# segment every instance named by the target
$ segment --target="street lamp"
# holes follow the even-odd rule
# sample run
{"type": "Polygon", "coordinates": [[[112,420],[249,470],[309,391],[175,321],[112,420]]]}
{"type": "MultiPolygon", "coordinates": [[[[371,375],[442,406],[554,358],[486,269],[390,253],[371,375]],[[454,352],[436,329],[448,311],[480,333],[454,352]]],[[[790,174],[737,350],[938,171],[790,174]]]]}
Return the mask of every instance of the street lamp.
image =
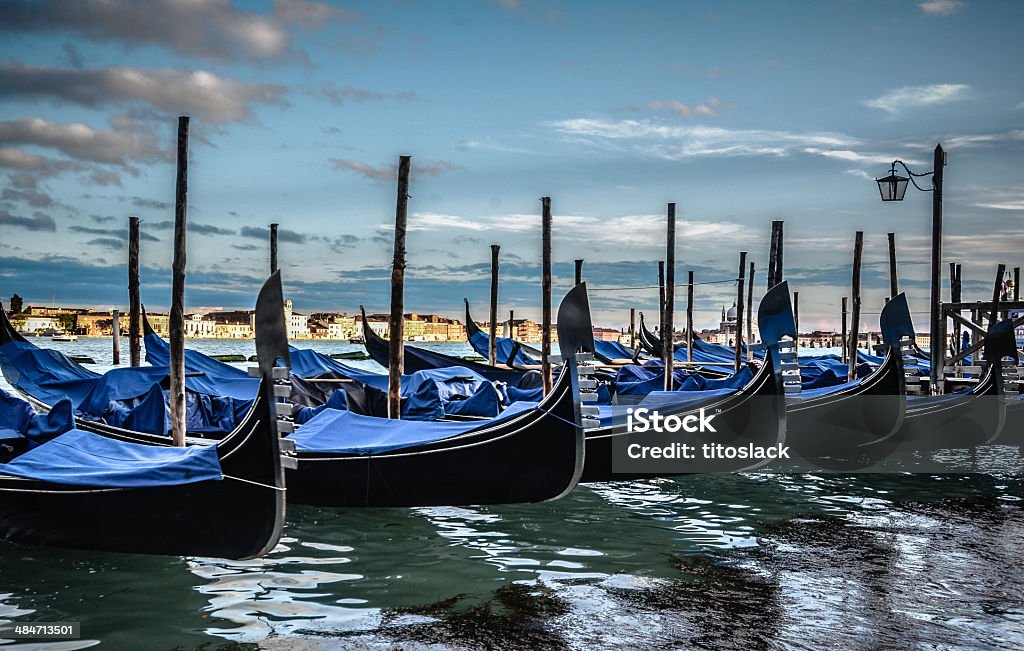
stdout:
{"type": "Polygon", "coordinates": [[[893,162],[888,176],[876,179],[882,200],[886,202],[903,200],[909,181],[919,190],[933,193],[932,242],[930,309],[930,385],[931,393],[938,393],[940,380],[943,376],[944,356],[944,339],[940,292],[941,274],[942,200],[943,168],[946,162],[946,156],[941,144],[937,144],[934,151],[934,171],[922,173],[914,173],[901,161],[897,160],[893,162]],[[914,179],[925,176],[932,176],[932,188],[921,188],[914,179]],[[896,173],[896,164],[900,164],[909,176],[904,177],[896,173]]]}

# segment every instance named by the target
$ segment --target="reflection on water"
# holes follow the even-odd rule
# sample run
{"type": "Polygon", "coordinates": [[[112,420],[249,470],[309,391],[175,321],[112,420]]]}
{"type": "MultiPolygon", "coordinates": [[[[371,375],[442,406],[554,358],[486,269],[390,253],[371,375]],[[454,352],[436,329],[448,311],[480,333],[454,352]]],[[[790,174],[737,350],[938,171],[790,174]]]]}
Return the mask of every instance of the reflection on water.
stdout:
{"type": "MultiPolygon", "coordinates": [[[[246,562],[117,555],[24,547],[0,543],[0,621],[81,621],[83,640],[65,643],[8,643],[2,649],[78,649],[97,644],[110,649],[192,649],[251,642],[268,649],[407,648],[629,648],[644,640],[668,648],[977,648],[1024,648],[1024,568],[1019,551],[1024,537],[1024,490],[1020,475],[742,475],[683,477],[580,487],[559,502],[501,507],[338,510],[289,506],[285,538],[267,558],[246,562]]],[[[205,342],[208,352],[237,352],[220,342],[205,342]]]]}
{"type": "MultiPolygon", "coordinates": [[[[748,476],[689,477],[582,487],[555,503],[498,507],[343,510],[290,507],[285,538],[267,558],[245,562],[112,555],[0,545],[0,621],[82,621],[83,636],[108,648],[136,648],[142,638],[148,648],[197,648],[204,643],[255,642],[262,648],[377,648],[443,645],[469,648],[610,648],[653,639],[668,647],[745,649],[770,645],[796,649],[847,648],[984,646],[1011,649],[1024,645],[1024,577],[1019,548],[1024,536],[1020,477],[954,476],[748,476]]],[[[75,648],[49,644],[3,648],[75,648]]]]}

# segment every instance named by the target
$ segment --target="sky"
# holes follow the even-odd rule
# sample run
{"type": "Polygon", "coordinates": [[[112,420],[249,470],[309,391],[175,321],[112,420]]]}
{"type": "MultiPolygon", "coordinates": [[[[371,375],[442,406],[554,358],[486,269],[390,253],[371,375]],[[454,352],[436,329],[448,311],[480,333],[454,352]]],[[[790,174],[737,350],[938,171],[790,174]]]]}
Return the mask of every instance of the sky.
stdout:
{"type": "MultiPolygon", "coordinates": [[[[917,173],[931,171],[934,145],[945,147],[943,273],[951,260],[963,264],[965,300],[988,299],[997,264],[1024,264],[1024,4],[1014,0],[823,0],[819,2],[646,2],[503,0],[345,2],[192,0],[0,1],[0,298],[19,293],[31,305],[125,306],[128,217],[142,218],[142,300],[152,312],[169,306],[178,115],[189,115],[187,311],[249,308],[269,267],[268,224],[280,223],[280,261],[287,293],[299,311],[387,311],[399,155],[412,156],[405,310],[460,316],[464,296],[486,318],[491,243],[501,245],[500,313],[540,319],[540,197],[552,197],[556,297],[570,288],[575,258],[582,258],[596,325],[626,327],[630,308],[657,313],[657,260],[664,259],[667,203],[678,204],[677,284],[694,270],[696,325],[711,327],[734,298],[739,251],[756,264],[755,296],[764,291],[772,219],[785,220],[785,275],[800,296],[801,328],[838,329],[841,297],[850,294],[854,233],[865,231],[862,328],[874,328],[889,286],[886,233],[895,231],[901,283],[921,331],[927,327],[932,196],[910,188],[903,203],[881,203],[875,182],[899,158],[917,173]]],[[[685,310],[686,287],[678,287],[676,306],[685,310]]]]}

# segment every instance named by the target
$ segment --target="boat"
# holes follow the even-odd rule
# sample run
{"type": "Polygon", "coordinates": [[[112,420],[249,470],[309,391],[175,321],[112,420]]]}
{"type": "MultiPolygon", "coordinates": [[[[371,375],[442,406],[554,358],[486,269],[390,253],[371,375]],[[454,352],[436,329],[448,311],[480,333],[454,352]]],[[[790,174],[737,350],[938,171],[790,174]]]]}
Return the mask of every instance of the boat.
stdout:
{"type": "Polygon", "coordinates": [[[76,342],[78,338],[77,335],[69,333],[64,333],[62,334],[56,334],[51,337],[52,341],[57,342],[76,342]]]}
{"type": "MultiPolygon", "coordinates": [[[[906,418],[897,436],[901,444],[897,454],[904,459],[923,453],[944,449],[969,449],[995,442],[1004,428],[1007,418],[1007,401],[1004,395],[1002,373],[1003,359],[1008,357],[1016,361],[1018,356],[1011,320],[1004,320],[991,326],[984,338],[984,357],[987,363],[977,382],[968,389],[942,395],[908,396],[906,418]]],[[[888,341],[894,341],[898,338],[913,340],[914,332],[909,310],[904,297],[898,297],[885,306],[894,305],[893,315],[885,314],[883,321],[883,337],[888,341]]]]}
{"type": "MultiPolygon", "coordinates": [[[[856,470],[871,462],[863,458],[863,446],[879,443],[892,437],[902,426],[906,408],[904,377],[899,355],[891,347],[881,365],[865,377],[833,386],[790,393],[786,396],[787,428],[786,440],[793,456],[812,469],[856,470]]],[[[767,292],[761,302],[761,309],[770,304],[774,319],[768,324],[760,323],[762,339],[774,342],[768,347],[779,353],[779,343],[785,338],[795,343],[796,333],[788,282],[784,281],[767,292]]],[[[778,372],[783,371],[776,361],[778,372]]]]}
{"type": "MultiPolygon", "coordinates": [[[[510,367],[498,367],[471,361],[458,357],[443,354],[403,343],[403,366],[406,373],[443,368],[460,367],[466,368],[494,382],[502,382],[509,386],[520,388],[535,388],[540,386],[540,373],[517,370],[510,367]]],[[[367,353],[375,362],[388,369],[388,356],[389,342],[384,339],[371,328],[364,329],[364,345],[367,353]]],[[[365,309],[360,305],[363,323],[367,323],[365,309]]]]}
{"type": "Polygon", "coordinates": [[[7,395],[0,407],[4,428],[19,419],[23,425],[42,418],[47,426],[63,419],[65,432],[27,451],[28,441],[15,441],[0,467],[0,538],[11,542],[101,551],[245,559],[256,558],[272,550],[280,537],[285,509],[285,485],[274,406],[274,359],[287,356],[279,274],[273,275],[263,287],[257,305],[257,346],[261,353],[259,396],[240,426],[214,444],[180,448],[169,447],[169,441],[72,418],[71,401],[59,401],[45,416],[34,414],[29,404],[7,395]]]}
{"type": "MultiPolygon", "coordinates": [[[[718,445],[741,449],[779,449],[787,440],[787,416],[781,383],[771,363],[775,353],[769,350],[766,363],[748,370],[752,375],[744,386],[703,391],[653,392],[631,408],[623,406],[603,408],[599,426],[586,429],[586,455],[582,483],[614,481],[697,473],[739,472],[764,467],[771,459],[735,458],[709,458],[703,454],[703,445],[718,445]],[[715,431],[680,434],[630,431],[628,417],[642,408],[655,409],[663,416],[713,414],[715,431]],[[630,459],[629,446],[667,448],[679,443],[698,446],[694,458],[630,459]]],[[[762,303],[758,322],[770,318],[771,303],[762,303]]]]}
{"type": "MultiPolygon", "coordinates": [[[[323,412],[289,436],[297,446],[298,469],[288,476],[290,501],[320,506],[457,506],[547,501],[561,498],[575,487],[583,471],[584,455],[575,349],[566,348],[563,370],[549,394],[538,404],[519,404],[491,421],[475,423],[393,421],[344,412],[323,412]]],[[[579,285],[567,294],[559,308],[561,334],[572,325],[569,314],[587,302],[585,285],[579,285]]],[[[566,333],[566,347],[572,337],[566,333]]]]}
{"type": "MultiPolygon", "coordinates": [[[[551,393],[538,404],[522,405],[487,421],[431,423],[380,418],[325,408],[287,437],[296,447],[297,468],[287,473],[289,502],[322,506],[444,506],[536,502],[556,499],[568,493],[577,483],[583,468],[583,439],[579,403],[579,386],[574,356],[570,355],[551,393]]],[[[125,430],[78,419],[79,426],[108,436],[152,444],[168,441],[159,434],[125,430]]],[[[224,365],[192,351],[186,351],[187,364],[209,371],[208,381],[216,380],[224,365]]],[[[559,313],[586,299],[585,286],[566,295],[559,313]]],[[[286,360],[290,368],[297,351],[289,351],[286,360]]],[[[564,327],[570,327],[572,319],[566,315],[564,327]]]]}

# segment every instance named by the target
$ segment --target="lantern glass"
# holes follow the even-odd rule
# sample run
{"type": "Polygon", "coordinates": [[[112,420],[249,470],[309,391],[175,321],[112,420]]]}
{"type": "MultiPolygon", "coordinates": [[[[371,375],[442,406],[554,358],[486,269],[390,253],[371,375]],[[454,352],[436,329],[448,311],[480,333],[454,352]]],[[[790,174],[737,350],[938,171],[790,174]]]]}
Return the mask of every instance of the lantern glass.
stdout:
{"type": "Polygon", "coordinates": [[[889,176],[876,179],[878,184],[881,197],[883,201],[902,201],[906,192],[909,179],[907,177],[899,176],[892,172],[889,176]]]}

